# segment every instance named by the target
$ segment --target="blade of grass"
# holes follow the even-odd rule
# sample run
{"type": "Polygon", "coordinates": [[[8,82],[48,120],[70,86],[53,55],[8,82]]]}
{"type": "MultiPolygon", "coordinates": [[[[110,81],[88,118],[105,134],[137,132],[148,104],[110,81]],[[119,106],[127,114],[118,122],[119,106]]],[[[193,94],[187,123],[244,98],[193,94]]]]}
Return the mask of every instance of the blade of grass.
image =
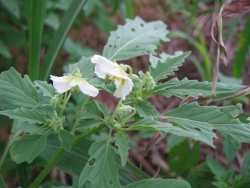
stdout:
{"type": "Polygon", "coordinates": [[[238,51],[236,52],[235,61],[233,65],[233,73],[234,77],[239,78],[241,78],[243,74],[244,67],[247,55],[249,51],[250,45],[250,17],[249,17],[245,25],[245,29],[244,30],[240,35],[238,47],[238,51]]]}
{"type": "Polygon", "coordinates": [[[60,26],[59,27],[56,33],[54,38],[51,42],[47,55],[46,54],[44,65],[42,66],[42,70],[40,78],[45,81],[48,77],[51,71],[52,67],[59,52],[65,40],[66,36],[74,21],[79,12],[81,11],[83,6],[87,3],[88,0],[73,0],[65,14],[60,26]]]}
{"type": "Polygon", "coordinates": [[[213,76],[212,73],[213,68],[212,59],[210,55],[205,42],[204,37],[202,34],[199,35],[197,39],[195,39],[187,34],[183,32],[179,31],[173,31],[175,32],[171,32],[169,36],[173,38],[177,37],[182,38],[186,40],[196,48],[199,52],[202,57],[204,62],[204,67],[203,65],[204,70],[202,72],[205,74],[201,76],[207,80],[211,81],[213,76]]]}
{"type": "Polygon", "coordinates": [[[28,67],[29,75],[32,80],[35,80],[39,78],[39,69],[40,55],[42,36],[43,26],[45,14],[46,6],[46,0],[28,0],[29,11],[28,14],[29,38],[28,36],[29,44],[28,50],[29,58],[29,63],[28,67]]]}
{"type": "Polygon", "coordinates": [[[0,187],[3,188],[7,188],[7,187],[2,176],[0,174],[0,187]]]}
{"type": "Polygon", "coordinates": [[[123,13],[125,18],[133,18],[135,17],[135,13],[134,6],[135,8],[133,0],[125,0],[127,1],[123,1],[122,8],[123,13]]]}

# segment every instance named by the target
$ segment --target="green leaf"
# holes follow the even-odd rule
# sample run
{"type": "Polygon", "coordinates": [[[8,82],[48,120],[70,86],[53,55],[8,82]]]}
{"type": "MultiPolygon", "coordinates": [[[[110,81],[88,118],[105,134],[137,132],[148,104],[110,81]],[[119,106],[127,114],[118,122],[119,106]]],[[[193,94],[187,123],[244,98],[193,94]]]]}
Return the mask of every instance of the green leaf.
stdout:
{"type": "Polygon", "coordinates": [[[7,116],[12,119],[18,120],[31,123],[38,123],[40,124],[45,122],[50,118],[51,110],[49,107],[40,107],[28,109],[26,108],[21,108],[23,107],[15,109],[14,110],[10,110],[0,111],[0,114],[3,115],[7,116]]]}
{"type": "Polygon", "coordinates": [[[8,69],[10,70],[1,73],[0,76],[0,97],[1,101],[0,105],[0,109],[4,109],[4,110],[8,109],[12,109],[21,107],[26,108],[31,108],[35,107],[38,103],[38,95],[36,89],[31,81],[28,76],[24,76],[22,79],[22,76],[13,68],[8,69]]]}
{"type": "Polygon", "coordinates": [[[166,122],[163,122],[151,120],[144,120],[129,128],[129,130],[148,131],[156,132],[169,133],[178,136],[190,138],[199,141],[203,142],[211,146],[213,146],[213,138],[216,136],[211,127],[206,127],[202,124],[203,125],[198,124],[198,123],[194,125],[188,122],[185,123],[185,119],[180,122],[179,120],[177,125],[176,121],[174,124],[166,122]]]}
{"type": "Polygon", "coordinates": [[[74,137],[71,133],[66,130],[62,130],[61,132],[60,130],[59,138],[61,142],[61,144],[65,151],[66,151],[70,152],[72,148],[74,139],[74,137]]]}
{"type": "Polygon", "coordinates": [[[1,55],[6,58],[8,59],[12,57],[10,52],[7,46],[5,46],[5,45],[1,40],[0,43],[0,55],[1,55]]]}
{"type": "Polygon", "coordinates": [[[190,170],[188,177],[188,183],[189,181],[192,187],[193,188],[214,188],[216,187],[212,185],[214,179],[214,175],[211,172],[206,163],[202,163],[202,164],[198,166],[191,169],[190,170]]]}
{"type": "Polygon", "coordinates": [[[200,160],[200,145],[201,144],[197,143],[190,144],[187,140],[183,142],[172,148],[168,154],[168,158],[170,167],[172,171],[176,172],[178,174],[187,174],[190,170],[191,169],[197,165],[200,160]]]}
{"type": "Polygon", "coordinates": [[[45,20],[45,24],[52,28],[52,29],[57,30],[60,24],[59,16],[57,14],[53,13],[49,13],[46,18],[45,20]]]}
{"type": "Polygon", "coordinates": [[[116,25],[112,19],[110,19],[110,15],[105,9],[105,7],[101,8],[99,8],[97,12],[96,10],[96,15],[93,20],[94,24],[98,26],[100,30],[101,30],[106,33],[107,33],[115,29],[116,27],[116,25]]]}
{"type": "Polygon", "coordinates": [[[44,151],[46,147],[47,141],[47,137],[43,135],[26,135],[15,141],[14,142],[11,146],[10,151],[11,156],[14,161],[19,164],[25,162],[30,163],[44,151]]]}
{"type": "Polygon", "coordinates": [[[78,14],[81,10],[84,5],[87,1],[85,0],[73,0],[70,5],[70,6],[66,12],[60,26],[54,36],[55,36],[53,40],[52,40],[47,54],[45,58],[45,60],[40,78],[45,81],[48,77],[51,71],[52,67],[59,52],[61,47],[62,47],[67,34],[73,23],[78,14]]]}
{"type": "Polygon", "coordinates": [[[46,0],[30,0],[28,1],[29,9],[28,21],[29,31],[29,65],[28,67],[29,71],[29,75],[32,80],[37,80],[39,77],[40,59],[40,55],[42,39],[44,20],[46,9],[46,0]]]}
{"type": "Polygon", "coordinates": [[[174,135],[169,135],[167,138],[167,147],[168,151],[170,151],[176,147],[177,146],[181,144],[187,140],[183,137],[178,136],[174,135]]]}
{"type": "Polygon", "coordinates": [[[223,150],[228,160],[229,159],[231,161],[233,161],[235,159],[237,151],[240,149],[241,145],[237,140],[231,138],[231,136],[224,136],[223,147],[224,145],[223,150]]]}
{"type": "Polygon", "coordinates": [[[83,8],[84,13],[87,17],[91,15],[98,6],[98,4],[99,6],[101,2],[97,0],[91,0],[90,2],[89,0],[83,8]]]}
{"type": "Polygon", "coordinates": [[[242,85],[242,80],[238,78],[233,77],[224,75],[225,74],[221,73],[219,75],[219,81],[222,83],[236,85],[242,85]]]}
{"type": "Polygon", "coordinates": [[[152,55],[151,54],[150,61],[152,67],[150,71],[151,75],[155,78],[154,79],[158,81],[174,74],[174,72],[178,70],[180,66],[182,66],[185,61],[185,59],[191,54],[188,52],[185,53],[181,52],[177,52],[173,55],[171,55],[164,53],[160,54],[160,56],[159,58],[152,55]]]}
{"type": "Polygon", "coordinates": [[[121,6],[123,14],[125,18],[134,18],[136,14],[135,9],[136,6],[135,5],[133,0],[127,0],[123,2],[122,2],[121,6]]]}
{"type": "Polygon", "coordinates": [[[67,51],[74,59],[77,58],[79,59],[80,57],[85,56],[91,56],[96,52],[93,49],[82,46],[81,44],[73,41],[69,38],[67,38],[65,42],[64,47],[65,51],[67,51]]]}
{"type": "Polygon", "coordinates": [[[51,8],[61,10],[65,10],[69,7],[71,2],[73,1],[71,0],[58,0],[60,1],[56,0],[58,1],[48,1],[48,5],[49,3],[51,4],[49,8],[51,8]]]}
{"type": "Polygon", "coordinates": [[[117,188],[121,187],[119,180],[119,165],[117,161],[117,156],[110,143],[109,143],[102,141],[100,142],[95,142],[91,147],[89,151],[89,155],[90,157],[81,174],[79,179],[79,183],[80,187],[88,185],[89,188],[94,188],[98,187],[107,188],[117,188]]]}
{"type": "Polygon", "coordinates": [[[19,1],[17,0],[0,0],[0,2],[9,12],[11,14],[18,18],[20,18],[20,10],[19,1]]]}
{"type": "MultiPolygon", "coordinates": [[[[65,153],[62,158],[59,162],[57,166],[65,172],[66,172],[71,175],[79,176],[82,170],[82,167],[87,163],[88,159],[88,151],[91,144],[91,142],[87,139],[81,139],[77,144],[73,145],[71,151],[65,151],[65,153]]],[[[135,166],[131,162],[127,163],[126,167],[121,169],[121,174],[123,174],[123,176],[121,176],[121,180],[126,181],[124,180],[130,179],[131,181],[131,176],[138,178],[148,178],[148,176],[140,169],[135,166]]],[[[61,146],[61,145],[57,137],[53,136],[49,136],[47,146],[45,150],[41,155],[42,159],[49,160],[53,155],[61,146]]]]}
{"type": "Polygon", "coordinates": [[[248,18],[246,22],[244,31],[240,34],[240,37],[238,41],[237,51],[235,55],[235,59],[233,65],[233,76],[237,78],[242,78],[243,73],[246,61],[247,55],[249,54],[250,44],[250,37],[249,39],[250,31],[250,18],[248,18]]]}
{"type": "Polygon", "coordinates": [[[218,179],[222,179],[226,178],[227,174],[228,176],[229,171],[228,171],[217,161],[210,157],[208,157],[207,162],[207,164],[209,168],[216,177],[218,179]]]}
{"type": "MultiPolygon", "coordinates": [[[[194,80],[182,79],[184,80],[182,80],[173,79],[165,83],[159,85],[155,87],[154,92],[156,94],[165,96],[169,97],[174,96],[176,96],[180,98],[184,98],[190,96],[213,96],[211,83],[209,82],[201,82],[194,80]]],[[[220,83],[217,84],[216,96],[219,97],[225,96],[227,95],[231,95],[238,91],[239,91],[244,87],[239,85],[239,86],[220,83]]]]}
{"type": "Polygon", "coordinates": [[[89,79],[93,78],[94,74],[95,76],[94,69],[94,63],[93,65],[90,61],[90,58],[86,57],[83,56],[77,63],[69,64],[67,67],[67,72],[73,73],[74,72],[78,70],[80,70],[81,73],[84,78],[89,79]]]}
{"type": "Polygon", "coordinates": [[[241,123],[239,120],[235,119],[230,115],[224,112],[220,108],[213,106],[200,106],[194,102],[193,104],[189,104],[181,106],[171,111],[166,114],[166,118],[172,123],[185,129],[191,129],[192,131],[197,133],[198,139],[202,141],[206,141],[207,144],[212,145],[215,134],[212,130],[217,130],[223,134],[230,136],[234,139],[240,142],[250,142],[250,125],[241,123]]]}
{"type": "Polygon", "coordinates": [[[219,109],[226,113],[235,118],[236,118],[241,114],[243,113],[242,104],[237,104],[235,105],[222,106],[218,108],[221,108],[219,109]]]}
{"type": "Polygon", "coordinates": [[[139,103],[135,104],[136,110],[139,115],[140,116],[144,118],[154,118],[159,116],[159,114],[153,105],[148,101],[140,101],[142,102],[137,102],[139,103]]]}
{"type": "Polygon", "coordinates": [[[244,160],[242,167],[242,172],[241,172],[243,176],[247,176],[249,179],[250,173],[250,153],[248,152],[245,157],[244,160]]]}
{"type": "Polygon", "coordinates": [[[117,132],[119,133],[116,133],[115,138],[115,143],[117,147],[117,151],[120,156],[121,160],[122,166],[125,166],[127,164],[129,151],[129,139],[126,133],[121,132],[117,132]]]}
{"type": "Polygon", "coordinates": [[[11,131],[12,135],[19,135],[21,133],[28,134],[26,133],[31,134],[37,134],[41,135],[44,134],[45,130],[46,132],[47,130],[42,128],[41,126],[37,126],[36,124],[30,123],[26,121],[14,120],[14,122],[13,122],[11,131]]]}
{"type": "Polygon", "coordinates": [[[52,98],[55,94],[56,96],[56,92],[53,86],[44,81],[35,81],[34,83],[35,85],[38,89],[38,91],[42,96],[52,98]]]}
{"type": "Polygon", "coordinates": [[[3,188],[7,188],[7,185],[5,183],[3,178],[2,177],[1,175],[0,178],[0,187],[3,188]]]}
{"type": "Polygon", "coordinates": [[[158,188],[191,188],[191,187],[188,182],[184,181],[185,180],[169,179],[162,179],[159,178],[155,179],[148,179],[139,181],[135,183],[130,184],[126,186],[123,187],[125,188],[158,188]]]}
{"type": "Polygon", "coordinates": [[[164,23],[160,21],[156,21],[147,23],[139,17],[137,17],[133,20],[127,19],[126,24],[122,26],[118,26],[117,30],[111,33],[107,43],[104,48],[103,53],[104,56],[112,60],[116,60],[117,61],[130,59],[139,56],[149,54],[154,54],[157,48],[161,41],[166,41],[168,40],[167,36],[168,32],[164,23]]]}
{"type": "MultiPolygon", "coordinates": [[[[64,155],[63,156],[60,160],[57,165],[60,169],[69,174],[79,176],[81,172],[83,166],[84,166],[88,159],[87,151],[89,148],[90,144],[91,144],[89,140],[83,139],[77,145],[73,145],[70,151],[65,151],[64,155]]],[[[57,137],[55,136],[49,136],[48,139],[47,146],[45,150],[41,155],[42,158],[47,161],[51,159],[55,152],[59,150],[61,148],[61,144],[57,137]]]]}

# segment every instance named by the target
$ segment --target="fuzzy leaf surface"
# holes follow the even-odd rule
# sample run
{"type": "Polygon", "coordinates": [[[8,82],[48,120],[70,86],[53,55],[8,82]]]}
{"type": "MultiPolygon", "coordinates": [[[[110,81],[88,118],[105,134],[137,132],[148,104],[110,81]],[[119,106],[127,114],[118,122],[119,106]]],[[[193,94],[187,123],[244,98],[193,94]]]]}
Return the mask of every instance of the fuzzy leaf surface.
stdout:
{"type": "Polygon", "coordinates": [[[139,56],[151,54],[154,54],[159,45],[161,41],[168,41],[167,34],[169,33],[164,23],[160,21],[146,22],[138,16],[133,20],[127,19],[125,25],[120,25],[116,31],[113,32],[112,31],[107,43],[104,48],[103,55],[108,58],[115,61],[126,60],[139,56]]]}
{"type": "Polygon", "coordinates": [[[47,142],[47,137],[43,135],[27,135],[17,140],[11,145],[10,152],[12,158],[17,164],[25,162],[30,163],[37,157],[41,154],[41,152],[45,150],[47,142]]]}
{"type": "Polygon", "coordinates": [[[155,80],[160,80],[168,77],[169,76],[173,75],[175,71],[176,71],[184,64],[185,60],[190,54],[189,52],[184,53],[182,52],[176,52],[175,54],[171,55],[164,53],[160,54],[160,57],[151,56],[150,58],[150,62],[152,66],[151,71],[150,71],[155,80]]]}
{"type": "Polygon", "coordinates": [[[191,187],[188,182],[184,181],[185,180],[169,179],[162,179],[158,178],[156,179],[148,179],[139,181],[135,183],[130,184],[124,187],[125,188],[158,188],[191,188],[191,187]]]}
{"type": "MultiPolygon", "coordinates": [[[[165,96],[169,97],[173,96],[176,96],[180,98],[184,98],[190,96],[213,96],[211,83],[206,81],[202,82],[201,82],[194,80],[190,80],[186,79],[180,80],[174,79],[159,85],[155,87],[154,92],[156,94],[165,96]]],[[[243,89],[243,86],[237,85],[232,85],[220,83],[217,84],[216,96],[221,97],[219,96],[231,95],[240,90],[243,89]]]]}
{"type": "Polygon", "coordinates": [[[79,184],[82,188],[82,186],[87,186],[90,188],[95,188],[99,187],[106,188],[117,188],[121,187],[119,180],[119,165],[117,161],[117,156],[111,145],[107,142],[101,141],[102,142],[97,142],[93,143],[89,151],[89,155],[90,157],[82,172],[81,173],[79,180],[79,184]]]}
{"type": "Polygon", "coordinates": [[[0,76],[0,98],[1,100],[0,109],[5,110],[9,109],[13,109],[21,107],[26,108],[24,107],[31,108],[32,108],[37,105],[39,100],[38,98],[38,94],[35,87],[31,81],[28,76],[25,75],[23,78],[14,68],[10,68],[9,70],[1,73],[0,76]]]}

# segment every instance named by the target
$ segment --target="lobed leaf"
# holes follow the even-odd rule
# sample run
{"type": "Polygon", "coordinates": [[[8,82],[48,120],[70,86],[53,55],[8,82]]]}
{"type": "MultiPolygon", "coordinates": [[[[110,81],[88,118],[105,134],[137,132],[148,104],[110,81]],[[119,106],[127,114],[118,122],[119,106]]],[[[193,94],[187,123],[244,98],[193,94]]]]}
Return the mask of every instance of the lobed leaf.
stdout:
{"type": "Polygon", "coordinates": [[[26,108],[32,108],[37,105],[39,100],[38,98],[38,94],[35,87],[31,81],[28,76],[25,75],[23,78],[14,68],[10,68],[9,70],[1,73],[0,76],[0,96],[1,100],[0,109],[5,109],[3,110],[9,109],[13,109],[21,107],[26,108]]]}
{"type": "Polygon", "coordinates": [[[119,165],[117,161],[117,156],[112,147],[109,143],[102,141],[101,142],[97,142],[93,143],[89,150],[89,153],[90,157],[87,163],[81,173],[79,180],[79,184],[81,187],[85,185],[86,186],[87,184],[89,188],[94,188],[98,187],[107,188],[117,188],[121,187],[119,180],[119,165]]]}
{"type": "Polygon", "coordinates": [[[212,144],[213,137],[215,136],[213,130],[217,130],[226,136],[230,136],[234,139],[240,142],[250,142],[250,125],[241,123],[239,120],[235,119],[227,113],[223,112],[220,108],[213,106],[200,106],[194,102],[193,104],[189,104],[181,106],[171,111],[166,114],[167,119],[172,123],[183,128],[191,128],[197,132],[207,131],[209,134],[211,136],[206,138],[211,141],[210,144],[212,144]]]}
{"type": "Polygon", "coordinates": [[[78,70],[80,70],[81,73],[83,77],[89,79],[93,78],[94,74],[95,76],[94,69],[94,63],[93,65],[90,61],[90,58],[88,57],[84,57],[84,56],[76,63],[75,63],[68,65],[67,69],[67,73],[68,72],[72,73],[78,70]]]}
{"type": "Polygon", "coordinates": [[[163,121],[164,119],[168,122],[159,121],[151,119],[145,119],[128,128],[129,130],[150,131],[159,131],[163,133],[168,133],[179,136],[190,138],[199,141],[203,142],[213,147],[213,140],[216,136],[214,130],[217,130],[226,136],[229,136],[234,139],[240,142],[250,142],[250,125],[241,123],[240,121],[236,119],[230,114],[224,112],[221,108],[213,106],[200,106],[194,102],[193,104],[189,104],[183,105],[179,107],[168,112],[165,117],[163,115],[163,121]]]}
{"type": "Polygon", "coordinates": [[[50,97],[50,98],[54,96],[56,93],[56,92],[53,86],[44,81],[35,81],[34,83],[37,88],[38,88],[38,92],[43,96],[46,97],[50,97]]]}
{"type": "Polygon", "coordinates": [[[127,134],[122,132],[118,132],[115,136],[115,143],[117,147],[117,153],[120,155],[121,161],[122,166],[125,166],[127,164],[129,151],[129,139],[127,134]]]}
{"type": "Polygon", "coordinates": [[[130,130],[147,131],[166,133],[167,133],[178,136],[185,137],[195,140],[203,142],[211,146],[213,146],[213,139],[216,135],[213,132],[211,127],[208,127],[198,126],[202,128],[197,129],[198,125],[194,126],[191,124],[185,124],[185,120],[179,124],[174,124],[166,122],[155,121],[149,120],[151,121],[146,120],[143,121],[138,123],[130,128],[129,127],[130,130]]]}
{"type": "Polygon", "coordinates": [[[37,157],[41,154],[41,152],[45,150],[47,142],[47,137],[43,135],[26,135],[15,141],[14,142],[11,146],[10,149],[10,153],[13,160],[17,163],[21,163],[25,162],[30,163],[37,157]]]}
{"type": "MultiPolygon", "coordinates": [[[[213,96],[211,83],[206,81],[202,82],[201,82],[194,80],[182,79],[184,80],[181,80],[173,79],[165,83],[159,85],[154,88],[154,93],[159,95],[168,96],[166,97],[176,96],[180,98],[185,98],[189,96],[202,96],[204,97],[209,96],[213,96]]],[[[231,85],[222,83],[218,83],[217,85],[216,96],[219,97],[225,96],[227,95],[231,95],[240,90],[244,87],[240,85],[231,85]]]]}
{"type": "Polygon", "coordinates": [[[0,111],[0,114],[3,115],[7,116],[12,119],[18,120],[31,123],[38,123],[40,124],[46,122],[50,116],[50,109],[46,107],[39,107],[37,108],[28,109],[26,108],[19,108],[12,110],[10,110],[0,111]]]}
{"type": "Polygon", "coordinates": [[[180,66],[182,66],[185,61],[185,60],[190,54],[190,52],[182,53],[184,52],[176,52],[175,54],[171,55],[164,53],[160,54],[160,56],[159,58],[152,55],[150,57],[150,62],[152,67],[150,70],[151,75],[153,76],[156,81],[166,78],[174,74],[174,72],[178,70],[180,66]]]}
{"type": "Polygon", "coordinates": [[[169,33],[164,23],[160,21],[156,21],[147,23],[139,17],[137,17],[133,20],[127,19],[126,24],[122,26],[118,26],[117,30],[111,33],[107,43],[104,48],[103,55],[108,58],[115,61],[126,60],[139,56],[151,54],[154,54],[161,41],[168,41],[167,34],[169,33]]]}
{"type": "MultiPolygon", "coordinates": [[[[72,145],[72,146],[71,150],[66,151],[61,159],[58,163],[57,166],[62,170],[71,175],[75,175],[78,176],[81,172],[82,168],[86,163],[88,159],[87,152],[91,143],[90,142],[89,140],[83,139],[76,145],[72,145]]],[[[49,136],[48,139],[47,146],[45,150],[41,155],[41,158],[47,161],[50,160],[54,153],[60,149],[61,145],[60,141],[54,136],[49,136]]]]}
{"type": "Polygon", "coordinates": [[[159,188],[191,188],[191,187],[189,183],[183,180],[171,179],[165,179],[158,178],[154,179],[148,179],[140,181],[130,184],[126,186],[123,187],[125,188],[159,188]]]}

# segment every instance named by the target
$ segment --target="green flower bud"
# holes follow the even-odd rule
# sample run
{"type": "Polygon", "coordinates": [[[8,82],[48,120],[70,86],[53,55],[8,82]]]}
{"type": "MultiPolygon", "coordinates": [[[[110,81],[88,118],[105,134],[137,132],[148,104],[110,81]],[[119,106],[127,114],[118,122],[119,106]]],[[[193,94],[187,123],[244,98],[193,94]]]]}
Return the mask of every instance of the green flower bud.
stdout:
{"type": "Polygon", "coordinates": [[[61,95],[57,94],[53,96],[50,100],[50,104],[55,107],[60,106],[63,102],[63,95],[61,95]]]}
{"type": "Polygon", "coordinates": [[[143,87],[146,91],[150,91],[150,90],[154,89],[154,88],[156,85],[156,83],[154,79],[149,72],[146,72],[144,75],[143,79],[143,83],[144,83],[143,87]]]}
{"type": "Polygon", "coordinates": [[[50,118],[46,124],[49,128],[53,129],[54,131],[58,133],[59,131],[64,129],[63,126],[64,121],[64,117],[59,117],[56,113],[52,116],[51,120],[50,118]]]}

